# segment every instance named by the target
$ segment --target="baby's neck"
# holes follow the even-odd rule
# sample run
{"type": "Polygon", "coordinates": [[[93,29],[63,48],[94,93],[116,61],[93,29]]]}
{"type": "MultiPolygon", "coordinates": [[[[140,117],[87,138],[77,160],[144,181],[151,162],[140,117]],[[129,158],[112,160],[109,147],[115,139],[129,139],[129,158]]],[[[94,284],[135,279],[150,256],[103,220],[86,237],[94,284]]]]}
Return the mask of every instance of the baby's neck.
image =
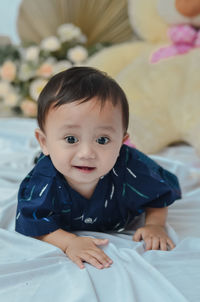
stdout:
{"type": "Polygon", "coordinates": [[[77,183],[71,182],[68,178],[67,180],[68,184],[76,191],[85,198],[88,199],[90,199],[92,196],[94,192],[99,180],[97,180],[93,182],[88,184],[82,183],[77,183]]]}

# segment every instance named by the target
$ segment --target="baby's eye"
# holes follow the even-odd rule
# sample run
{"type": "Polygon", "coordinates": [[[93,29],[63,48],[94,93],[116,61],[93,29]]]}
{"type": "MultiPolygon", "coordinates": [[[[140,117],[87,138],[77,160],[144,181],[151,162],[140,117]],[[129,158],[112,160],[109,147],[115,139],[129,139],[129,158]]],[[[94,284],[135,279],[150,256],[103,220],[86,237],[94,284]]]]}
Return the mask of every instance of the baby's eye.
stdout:
{"type": "Polygon", "coordinates": [[[70,144],[73,144],[78,142],[78,139],[76,137],[72,136],[67,136],[66,138],[65,136],[65,141],[70,144]]]}
{"type": "Polygon", "coordinates": [[[109,138],[105,137],[101,136],[103,137],[100,137],[96,140],[98,144],[102,144],[102,145],[106,144],[111,140],[109,138]]]}

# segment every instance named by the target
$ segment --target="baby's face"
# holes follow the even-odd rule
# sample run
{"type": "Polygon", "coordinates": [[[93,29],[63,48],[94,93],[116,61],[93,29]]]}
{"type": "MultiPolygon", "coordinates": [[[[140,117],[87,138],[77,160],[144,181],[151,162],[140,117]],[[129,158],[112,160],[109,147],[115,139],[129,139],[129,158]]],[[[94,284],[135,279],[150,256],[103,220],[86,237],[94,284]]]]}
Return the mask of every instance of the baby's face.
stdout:
{"type": "Polygon", "coordinates": [[[47,115],[45,123],[45,134],[36,135],[40,142],[44,154],[49,155],[56,169],[62,174],[68,182],[75,190],[79,191],[80,186],[86,186],[91,189],[95,187],[100,177],[108,173],[113,167],[118,157],[121,146],[126,138],[123,127],[121,105],[114,106],[107,100],[102,108],[97,102],[95,98],[89,101],[81,104],[79,100],[75,102],[63,105],[55,109],[51,109],[47,115]]]}

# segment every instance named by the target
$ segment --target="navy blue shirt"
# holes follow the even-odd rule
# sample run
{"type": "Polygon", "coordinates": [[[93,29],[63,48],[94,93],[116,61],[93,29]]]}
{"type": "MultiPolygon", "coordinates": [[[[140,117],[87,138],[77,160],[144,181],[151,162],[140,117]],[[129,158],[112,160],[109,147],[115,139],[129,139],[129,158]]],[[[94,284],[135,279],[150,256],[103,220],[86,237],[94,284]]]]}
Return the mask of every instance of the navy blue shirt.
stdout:
{"type": "Polygon", "coordinates": [[[89,199],[85,198],[69,186],[63,175],[59,173],[53,165],[49,156],[41,155],[36,165],[22,182],[19,189],[18,198],[18,204],[16,218],[16,231],[29,236],[40,236],[54,231],[60,228],[67,231],[83,230],[104,232],[109,231],[115,231],[123,229],[132,221],[135,216],[139,215],[148,207],[158,208],[165,207],[169,205],[181,197],[181,193],[177,177],[161,167],[155,162],[138,150],[125,145],[120,149],[120,154],[112,170],[100,179],[91,198],[89,199]]]}

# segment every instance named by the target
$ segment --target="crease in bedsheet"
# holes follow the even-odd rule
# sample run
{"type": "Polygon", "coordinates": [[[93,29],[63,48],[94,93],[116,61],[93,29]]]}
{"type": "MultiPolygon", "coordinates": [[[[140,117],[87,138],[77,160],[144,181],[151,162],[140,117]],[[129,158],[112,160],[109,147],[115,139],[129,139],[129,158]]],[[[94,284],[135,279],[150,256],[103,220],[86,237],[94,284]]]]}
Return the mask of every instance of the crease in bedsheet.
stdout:
{"type": "MultiPolygon", "coordinates": [[[[122,247],[118,248],[111,242],[111,238],[115,236],[110,234],[110,244],[103,250],[113,259],[114,263],[110,269],[98,270],[90,265],[86,264],[86,270],[81,270],[74,264],[66,258],[63,258],[63,253],[50,245],[38,241],[33,239],[27,243],[26,237],[21,235],[19,243],[21,247],[27,248],[26,253],[30,253],[30,259],[26,258],[16,264],[14,261],[8,264],[0,264],[1,277],[0,280],[0,298],[1,296],[1,288],[5,292],[6,285],[8,288],[8,295],[10,289],[14,285],[18,284],[18,288],[28,280],[29,284],[33,284],[37,280],[43,283],[45,278],[52,280],[52,275],[59,274],[60,285],[67,284],[69,290],[69,294],[72,298],[68,301],[79,301],[74,290],[70,291],[73,287],[75,282],[84,282],[79,278],[84,276],[84,280],[88,281],[85,285],[86,292],[82,291],[82,297],[88,294],[88,288],[93,294],[93,300],[88,301],[115,301],[119,302],[124,301],[145,301],[147,297],[151,296],[152,301],[158,302],[163,301],[169,302],[174,301],[187,301],[181,293],[163,276],[150,264],[146,262],[138,252],[133,249],[122,247]],[[52,249],[52,257],[44,258],[44,257],[35,259],[31,252],[32,245],[34,253],[36,251],[40,254],[45,251],[44,247],[52,249]],[[112,280],[107,287],[106,293],[101,290],[108,284],[108,280],[112,280]],[[58,253],[56,258],[54,252],[58,253]],[[76,277],[72,278],[73,274],[76,277]]],[[[7,234],[4,234],[7,241],[10,236],[12,243],[15,234],[9,231],[7,234]]],[[[65,287],[60,290],[66,294],[65,287]]],[[[20,247],[18,247],[18,254],[20,251],[20,247]]],[[[118,238],[119,243],[122,238],[118,238]]],[[[36,292],[33,296],[38,295],[36,292]]],[[[18,243],[16,239],[15,245],[18,243]]],[[[40,288],[42,292],[45,291],[40,288]]],[[[79,292],[78,297],[80,297],[79,292]]]]}

